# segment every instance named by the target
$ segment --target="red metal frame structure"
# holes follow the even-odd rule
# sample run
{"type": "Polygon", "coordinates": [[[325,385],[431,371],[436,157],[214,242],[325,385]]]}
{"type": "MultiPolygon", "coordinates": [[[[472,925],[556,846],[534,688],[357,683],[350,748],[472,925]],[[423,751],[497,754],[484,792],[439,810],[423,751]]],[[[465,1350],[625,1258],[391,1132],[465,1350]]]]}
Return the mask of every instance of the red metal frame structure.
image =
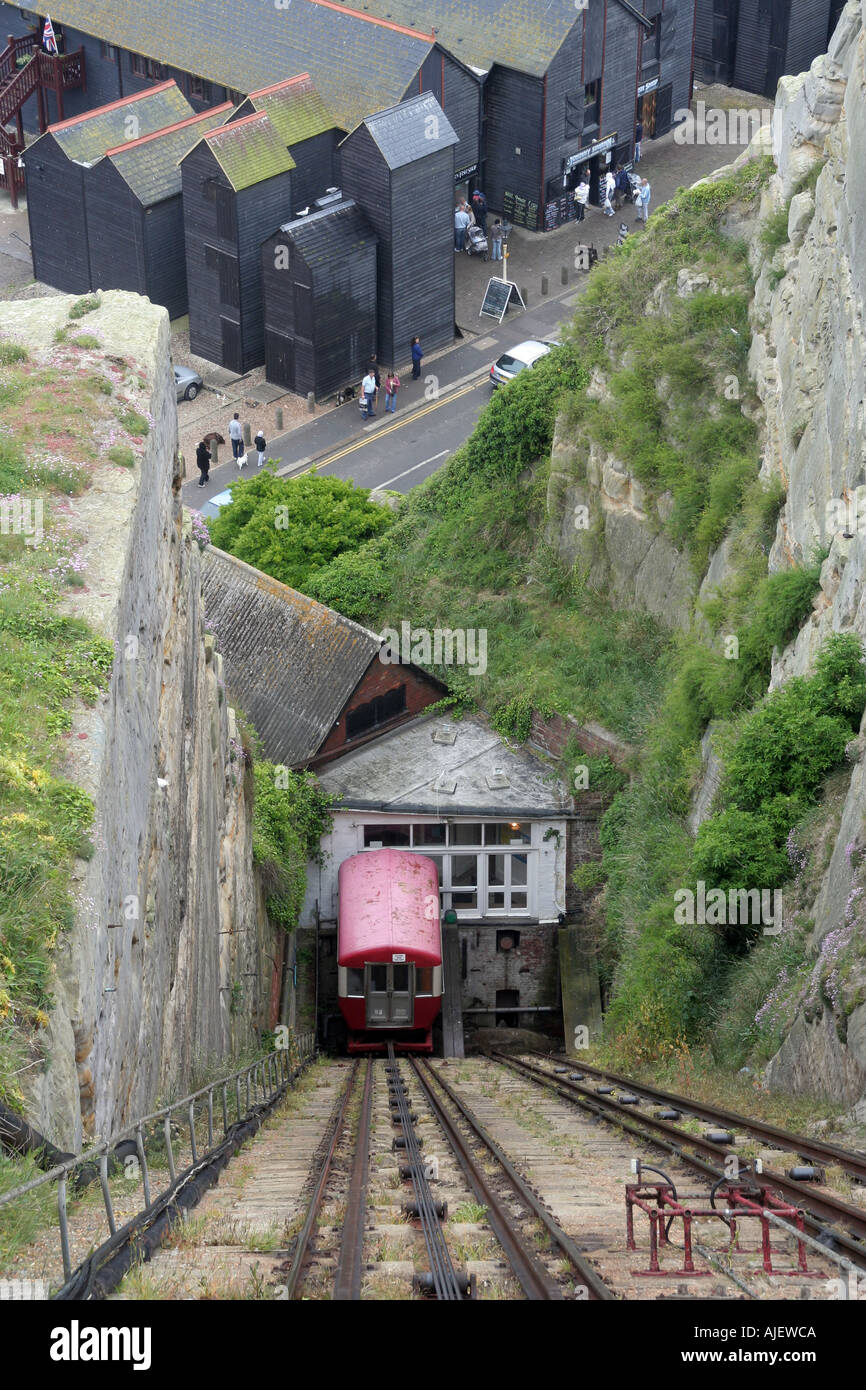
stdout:
{"type": "Polygon", "coordinates": [[[692,1252],[692,1223],[695,1218],[712,1218],[726,1222],[730,1230],[729,1251],[745,1252],[750,1248],[739,1245],[738,1220],[747,1217],[757,1218],[761,1224],[761,1267],[764,1273],[779,1277],[827,1277],[820,1272],[808,1269],[804,1241],[797,1239],[797,1268],[787,1269],[774,1268],[768,1214],[789,1221],[801,1234],[804,1229],[804,1212],[782,1201],[767,1186],[742,1188],[735,1183],[717,1189],[725,1201],[725,1209],[684,1206],[675,1196],[673,1188],[668,1183],[626,1183],[625,1198],[626,1206],[627,1246],[629,1250],[637,1250],[634,1234],[634,1207],[648,1215],[650,1226],[650,1260],[648,1269],[632,1270],[633,1275],[644,1277],[709,1277],[714,1271],[695,1269],[692,1252]],[[675,1248],[667,1235],[671,1222],[678,1219],[683,1222],[683,1262],[680,1268],[662,1269],[659,1262],[660,1247],[675,1248]]]}
{"type": "Polygon", "coordinates": [[[0,159],[2,166],[0,173],[0,187],[8,190],[13,208],[18,206],[18,190],[24,186],[24,177],[18,161],[25,148],[25,143],[21,111],[25,103],[33,94],[37,94],[39,130],[44,133],[48,123],[45,100],[45,90],[54,92],[57,101],[58,121],[64,120],[63,89],[86,88],[85,54],[83,48],[66,55],[47,54],[39,47],[40,37],[34,33],[20,37],[8,36],[7,47],[0,55],[0,159]],[[4,127],[14,119],[16,124],[16,135],[11,137],[4,127]],[[23,57],[28,60],[19,68],[19,60],[23,57]]]}

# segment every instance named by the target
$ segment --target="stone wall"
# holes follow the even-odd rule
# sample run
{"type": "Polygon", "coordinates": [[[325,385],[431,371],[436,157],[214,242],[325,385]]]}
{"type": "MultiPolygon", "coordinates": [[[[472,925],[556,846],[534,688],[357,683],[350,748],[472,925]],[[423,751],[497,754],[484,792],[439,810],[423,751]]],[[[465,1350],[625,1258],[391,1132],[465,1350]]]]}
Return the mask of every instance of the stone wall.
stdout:
{"type": "MultiPolygon", "coordinates": [[[[116,659],[108,688],[93,708],[76,708],[63,774],[87,790],[96,804],[95,854],[75,863],[75,925],[60,934],[55,954],[54,1006],[42,1038],[46,1066],[26,1073],[29,1118],[61,1147],[75,1148],[148,1110],[160,1095],[185,1087],[197,1066],[229,1058],[270,1021],[272,996],[282,960],[279,941],[272,936],[252,866],[251,813],[233,714],[225,702],[220,657],[206,637],[200,585],[200,553],[181,505],[177,453],[177,419],[167,314],[137,296],[111,291],[86,321],[107,354],[131,367],[122,388],[133,407],[152,420],[142,457],[133,470],[97,463],[89,489],[69,501],[67,520],[81,535],[85,587],[70,590],[66,608],[115,645],[116,659]]],[[[44,361],[73,301],[57,297],[4,305],[2,330],[44,361]]]]}

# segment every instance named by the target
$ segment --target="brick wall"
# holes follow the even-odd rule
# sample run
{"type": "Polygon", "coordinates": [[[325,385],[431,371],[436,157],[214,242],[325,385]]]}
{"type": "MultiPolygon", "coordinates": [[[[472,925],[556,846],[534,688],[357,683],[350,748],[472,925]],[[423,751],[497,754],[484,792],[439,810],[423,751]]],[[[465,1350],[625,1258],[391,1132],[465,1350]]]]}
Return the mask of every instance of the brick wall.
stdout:
{"type": "Polygon", "coordinates": [[[430,705],[442,699],[445,691],[443,686],[418,668],[381,662],[377,655],[372,661],[344,707],[337,722],[318,752],[314,765],[345,752],[348,746],[354,748],[377,736],[385,729],[395,727],[418,714],[430,705]],[[406,710],[386,724],[381,725],[346,744],[346,718],[353,710],[401,686],[406,685],[406,710]]]}
{"type": "MultiPolygon", "coordinates": [[[[558,926],[524,926],[519,923],[503,922],[498,930],[519,931],[519,947],[508,951],[497,950],[497,927],[459,927],[461,970],[460,985],[463,1009],[482,1007],[489,1008],[491,1014],[468,1014],[464,1023],[479,1027],[492,1026],[495,1021],[496,993],[500,990],[517,990],[519,1006],[544,1005],[559,1009],[558,926]]],[[[502,1016],[521,1027],[534,1028],[558,1022],[559,1014],[506,1014],[502,1016]]],[[[445,988],[452,988],[454,982],[448,981],[445,988]]]]}
{"type": "Polygon", "coordinates": [[[613,734],[597,725],[580,726],[572,716],[554,715],[545,720],[538,712],[533,712],[531,726],[530,742],[557,758],[562,757],[570,740],[574,739],[580,749],[590,756],[600,756],[607,754],[616,764],[622,764],[631,752],[631,747],[613,734]]]}

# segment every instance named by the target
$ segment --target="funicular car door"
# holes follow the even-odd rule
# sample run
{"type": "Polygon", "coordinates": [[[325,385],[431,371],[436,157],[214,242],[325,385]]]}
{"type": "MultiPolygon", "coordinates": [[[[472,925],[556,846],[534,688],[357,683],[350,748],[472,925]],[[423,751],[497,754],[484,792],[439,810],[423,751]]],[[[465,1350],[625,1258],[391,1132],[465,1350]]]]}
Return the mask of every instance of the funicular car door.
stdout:
{"type": "Polygon", "coordinates": [[[367,963],[365,969],[366,1027],[411,1026],[413,1018],[413,1004],[415,988],[415,964],[396,961],[390,964],[380,963],[367,963]]]}

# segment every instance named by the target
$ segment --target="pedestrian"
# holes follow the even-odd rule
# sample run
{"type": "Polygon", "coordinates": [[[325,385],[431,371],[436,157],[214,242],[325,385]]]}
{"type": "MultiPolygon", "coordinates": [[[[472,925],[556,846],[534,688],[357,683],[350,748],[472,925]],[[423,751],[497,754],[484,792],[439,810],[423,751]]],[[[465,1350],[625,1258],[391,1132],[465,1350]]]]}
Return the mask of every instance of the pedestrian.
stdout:
{"type": "Polygon", "coordinates": [[[233,458],[236,459],[244,452],[242,427],[240,423],[239,413],[235,412],[232,420],[229,425],[229,434],[231,441],[233,452],[233,458]]]}
{"type": "Polygon", "coordinates": [[[503,228],[501,220],[498,217],[491,227],[491,243],[492,249],[491,260],[500,262],[503,258],[502,250],[503,234],[503,228]]]}
{"type": "Polygon", "coordinates": [[[455,249],[458,253],[464,249],[466,230],[470,223],[470,214],[459,204],[455,211],[454,217],[455,233],[455,249]]]}
{"type": "Polygon", "coordinates": [[[486,236],[487,199],[481,190],[477,189],[472,192],[472,209],[474,213],[477,224],[481,230],[486,236]]]}
{"type": "Polygon", "coordinates": [[[575,191],[576,221],[583,222],[585,218],[585,210],[589,195],[589,184],[584,175],[581,175],[580,181],[575,191]]]}
{"type": "Polygon", "coordinates": [[[267,444],[262,430],[259,427],[254,439],[254,446],[257,452],[257,465],[260,469],[265,463],[267,444]]]}
{"type": "Polygon", "coordinates": [[[386,412],[395,413],[397,391],[400,386],[400,381],[392,366],[385,382],[385,408],[386,412]]]}
{"type": "Polygon", "coordinates": [[[381,378],[378,366],[377,358],[376,354],[371,354],[370,365],[369,369],[375,380],[376,389],[374,396],[374,408],[378,406],[378,397],[381,384],[381,378]]]}
{"type": "Polygon", "coordinates": [[[641,158],[641,148],[643,136],[643,121],[638,117],[635,128],[635,163],[640,162],[641,158]]]}
{"type": "Polygon", "coordinates": [[[642,178],[639,193],[640,200],[638,205],[637,220],[645,223],[648,221],[650,200],[651,200],[651,186],[646,178],[642,178]]]}
{"type": "Polygon", "coordinates": [[[200,473],[200,478],[198,486],[203,487],[209,482],[209,467],[212,455],[205,442],[201,440],[197,446],[196,455],[196,463],[200,473]]]}
{"type": "Polygon", "coordinates": [[[376,390],[376,379],[370,369],[362,380],[362,395],[364,406],[362,413],[365,419],[375,418],[374,406],[376,390]]]}
{"type": "Polygon", "coordinates": [[[424,354],[421,347],[419,337],[415,336],[412,340],[411,348],[412,362],[412,373],[413,379],[419,379],[421,372],[421,362],[424,354]]]}
{"type": "Polygon", "coordinates": [[[615,190],[615,179],[613,174],[609,168],[605,176],[603,212],[607,216],[614,216],[614,211],[612,201],[615,190]]]}

